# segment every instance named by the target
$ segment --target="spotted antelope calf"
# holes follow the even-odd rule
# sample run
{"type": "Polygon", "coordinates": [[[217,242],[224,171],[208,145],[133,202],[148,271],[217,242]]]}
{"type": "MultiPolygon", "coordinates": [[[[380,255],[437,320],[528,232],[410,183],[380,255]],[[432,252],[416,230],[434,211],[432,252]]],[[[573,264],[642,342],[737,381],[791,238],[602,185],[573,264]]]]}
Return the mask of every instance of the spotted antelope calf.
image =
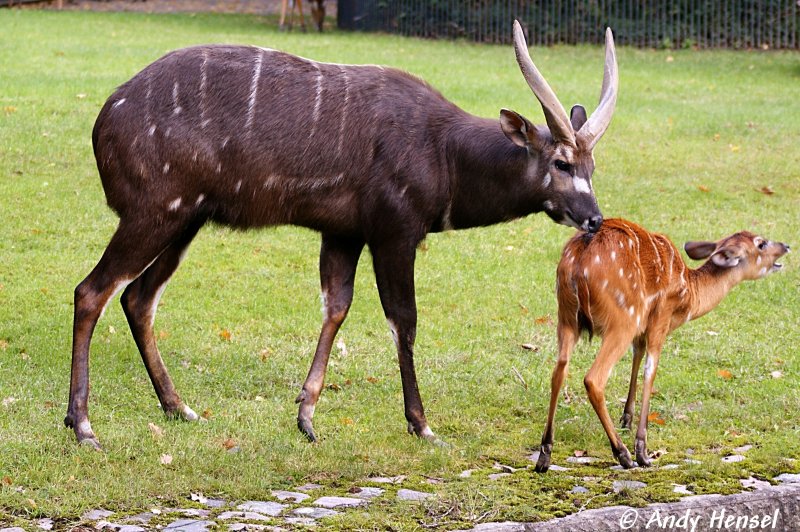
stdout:
{"type": "Polygon", "coordinates": [[[606,406],[604,391],[612,369],[632,343],[633,361],[629,390],[621,423],[624,428],[630,428],[633,419],[637,377],[641,362],[646,354],[641,410],[635,438],[635,458],[640,466],[650,466],[646,445],[646,436],[650,398],[663,344],[669,333],[688,321],[701,317],[716,307],[729,291],[742,281],[759,279],[782,268],[777,260],[789,251],[789,246],[744,231],[715,242],[687,242],[685,252],[692,260],[708,259],[699,269],[691,269],[685,265],[677,249],[667,237],[647,231],[634,223],[620,219],[607,219],[595,234],[579,232],[565,246],[557,271],[558,326],[558,360],[552,375],[549,410],[536,470],[543,473],[549,468],[553,441],[553,422],[559,393],[566,374],[570,356],[582,330],[603,337],[600,349],[584,380],[589,399],[609,438],[614,456],[624,468],[635,467],[629,452],[614,428],[606,406]]]}

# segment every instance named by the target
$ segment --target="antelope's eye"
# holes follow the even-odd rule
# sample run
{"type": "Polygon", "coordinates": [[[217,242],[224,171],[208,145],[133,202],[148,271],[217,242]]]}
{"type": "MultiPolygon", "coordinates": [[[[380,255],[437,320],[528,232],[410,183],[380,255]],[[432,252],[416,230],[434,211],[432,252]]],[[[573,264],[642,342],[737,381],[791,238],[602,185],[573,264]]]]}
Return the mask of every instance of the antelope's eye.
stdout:
{"type": "Polygon", "coordinates": [[[759,250],[763,250],[767,248],[768,242],[764,240],[762,240],[758,245],[759,250]]]}
{"type": "Polygon", "coordinates": [[[571,169],[572,169],[572,165],[562,160],[556,160],[554,164],[557,169],[564,172],[570,173],[571,169]]]}

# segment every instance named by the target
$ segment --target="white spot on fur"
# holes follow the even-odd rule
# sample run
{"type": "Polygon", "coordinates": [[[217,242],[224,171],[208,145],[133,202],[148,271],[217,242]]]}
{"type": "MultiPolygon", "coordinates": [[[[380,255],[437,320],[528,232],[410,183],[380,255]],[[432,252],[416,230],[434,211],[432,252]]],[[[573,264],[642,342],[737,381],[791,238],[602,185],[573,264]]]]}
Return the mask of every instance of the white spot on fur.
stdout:
{"type": "Polygon", "coordinates": [[[210,120],[205,119],[205,110],[206,106],[205,103],[206,97],[207,75],[206,69],[208,57],[208,51],[203,49],[202,56],[202,61],[200,69],[201,73],[200,88],[200,121],[201,128],[205,128],[210,120]]]}
{"type": "Polygon", "coordinates": [[[313,137],[316,131],[317,124],[319,120],[322,101],[323,85],[323,74],[316,63],[312,63],[317,72],[316,78],[315,99],[312,115],[312,126],[309,134],[309,138],[313,137]]]}
{"type": "Polygon", "coordinates": [[[166,174],[169,172],[170,168],[170,163],[168,162],[166,162],[163,167],[163,173],[166,174]]]}
{"type": "Polygon", "coordinates": [[[616,258],[616,251],[612,251],[611,254],[611,259],[613,262],[616,258]]]}
{"type": "Polygon", "coordinates": [[[689,322],[692,318],[692,314],[690,311],[687,315],[686,320],[686,322],[689,322]]]}
{"type": "Polygon", "coordinates": [[[638,315],[638,313],[636,317],[637,329],[641,326],[641,315],[638,315]]]}
{"type": "Polygon", "coordinates": [[[596,264],[600,264],[601,261],[599,255],[595,255],[595,257],[594,261],[596,264]]]}
{"type": "Polygon", "coordinates": [[[609,282],[608,279],[604,279],[603,283],[601,288],[604,289],[607,287],[609,282]]]}
{"type": "Polygon", "coordinates": [[[148,135],[151,136],[153,136],[156,130],[157,126],[152,124],[148,131],[148,135]]]}
{"type": "Polygon", "coordinates": [[[631,305],[628,310],[629,315],[632,317],[634,314],[634,307],[635,306],[631,305]]]}
{"type": "Polygon", "coordinates": [[[549,187],[551,183],[552,179],[551,175],[548,171],[545,175],[542,182],[542,186],[545,188],[549,187]]]}
{"type": "Polygon", "coordinates": [[[591,193],[591,189],[587,181],[582,178],[577,176],[573,176],[573,186],[576,192],[584,193],[588,194],[591,193]]]}
{"type": "Polygon", "coordinates": [[[216,167],[216,173],[221,173],[221,163],[218,163],[216,167]]]}
{"type": "Polygon", "coordinates": [[[624,277],[624,273],[623,268],[620,268],[618,273],[621,278],[624,277]]]}
{"type": "Polygon", "coordinates": [[[122,98],[114,103],[112,106],[112,108],[116,108],[123,104],[126,100],[126,98],[122,98]]]}
{"type": "Polygon", "coordinates": [[[767,268],[766,267],[762,267],[759,272],[759,276],[762,277],[764,277],[765,276],[767,272],[767,268]]]}
{"type": "Polygon", "coordinates": [[[626,302],[624,296],[620,290],[616,290],[615,295],[618,304],[621,308],[625,308],[626,304],[626,302]]]}
{"type": "Polygon", "coordinates": [[[223,140],[221,144],[221,148],[224,149],[229,141],[230,139],[229,135],[228,137],[227,135],[223,140]]]}
{"type": "Polygon", "coordinates": [[[589,272],[588,268],[584,268],[583,273],[584,276],[587,280],[589,276],[589,272]]]}
{"type": "Polygon", "coordinates": [[[169,204],[168,209],[170,211],[177,211],[180,206],[182,202],[182,198],[178,197],[169,204]]]}
{"type": "Polygon", "coordinates": [[[624,246],[623,242],[621,241],[618,242],[620,248],[623,248],[624,246]]]}
{"type": "Polygon", "coordinates": [[[248,132],[252,128],[257,100],[258,84],[260,79],[263,56],[263,52],[259,51],[258,55],[255,60],[254,72],[251,80],[247,116],[245,124],[245,127],[248,132]]]}
{"type": "Polygon", "coordinates": [[[762,259],[760,255],[757,257],[756,264],[756,265],[760,265],[762,261],[762,259]]]}
{"type": "Polygon", "coordinates": [[[399,339],[397,330],[396,326],[392,320],[391,319],[387,319],[387,323],[388,323],[393,340],[397,348],[398,350],[399,348],[399,339]]]}
{"type": "Polygon", "coordinates": [[[554,208],[554,204],[549,200],[545,200],[543,204],[545,210],[553,210],[554,208]]]}
{"type": "Polygon", "coordinates": [[[336,150],[337,157],[340,157],[342,152],[344,140],[346,123],[348,110],[349,94],[349,78],[347,71],[344,67],[340,67],[340,70],[343,76],[344,84],[344,92],[339,129],[339,133],[337,145],[337,152],[336,150]]]}
{"type": "Polygon", "coordinates": [[[234,189],[234,192],[238,194],[240,191],[242,185],[242,181],[241,179],[237,181],[237,182],[234,189]]]}
{"type": "Polygon", "coordinates": [[[205,198],[204,194],[200,194],[197,198],[195,205],[198,206],[203,202],[205,198]]]}

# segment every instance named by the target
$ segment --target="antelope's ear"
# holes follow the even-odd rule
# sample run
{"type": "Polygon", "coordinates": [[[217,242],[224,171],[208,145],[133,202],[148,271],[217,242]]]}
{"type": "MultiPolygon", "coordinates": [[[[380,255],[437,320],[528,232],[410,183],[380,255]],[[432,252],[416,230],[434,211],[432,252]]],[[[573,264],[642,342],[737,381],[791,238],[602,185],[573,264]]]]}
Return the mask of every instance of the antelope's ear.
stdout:
{"type": "Polygon", "coordinates": [[[572,127],[574,131],[578,132],[581,128],[587,121],[587,114],[585,108],[581,105],[576,105],[571,108],[570,114],[570,120],[572,127]]]}
{"type": "Polygon", "coordinates": [[[737,266],[742,259],[742,257],[737,247],[727,246],[716,250],[711,257],[711,261],[719,267],[730,268],[737,266]]]}
{"type": "Polygon", "coordinates": [[[541,137],[538,129],[525,118],[516,112],[505,109],[501,109],[500,114],[500,122],[503,133],[515,144],[521,147],[525,147],[532,146],[536,148],[541,145],[541,137]]]}
{"type": "Polygon", "coordinates": [[[684,248],[685,251],[690,258],[696,260],[700,260],[705,259],[712,255],[716,249],[717,246],[715,242],[699,241],[691,241],[685,243],[684,248]]]}

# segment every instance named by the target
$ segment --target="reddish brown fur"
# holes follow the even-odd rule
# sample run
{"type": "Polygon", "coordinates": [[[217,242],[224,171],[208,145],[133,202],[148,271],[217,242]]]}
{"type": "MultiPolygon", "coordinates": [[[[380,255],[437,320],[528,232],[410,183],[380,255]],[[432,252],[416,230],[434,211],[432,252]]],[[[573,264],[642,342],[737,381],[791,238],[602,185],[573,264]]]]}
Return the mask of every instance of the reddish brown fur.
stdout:
{"type": "Polygon", "coordinates": [[[553,438],[553,421],[558,393],[563,383],[570,354],[583,328],[604,338],[599,353],[584,380],[590,400],[608,435],[615,456],[625,468],[633,466],[630,454],[613,427],[605,405],[604,390],[612,369],[629,345],[633,345],[634,357],[629,392],[621,425],[629,428],[632,420],[638,368],[647,353],[641,415],[636,436],[636,461],[643,466],[649,465],[646,449],[646,430],[650,395],[662,346],[668,334],[681,325],[712,310],[737,283],[759,278],[781,267],[775,262],[789,250],[784,243],[770,242],[745,230],[717,242],[691,242],[686,245],[687,253],[694,258],[711,258],[696,271],[685,266],[678,250],[667,237],[647,231],[634,223],[619,219],[608,219],[594,235],[580,232],[565,245],[557,273],[559,359],[552,378],[550,408],[537,470],[544,471],[549,467],[553,438]]]}

